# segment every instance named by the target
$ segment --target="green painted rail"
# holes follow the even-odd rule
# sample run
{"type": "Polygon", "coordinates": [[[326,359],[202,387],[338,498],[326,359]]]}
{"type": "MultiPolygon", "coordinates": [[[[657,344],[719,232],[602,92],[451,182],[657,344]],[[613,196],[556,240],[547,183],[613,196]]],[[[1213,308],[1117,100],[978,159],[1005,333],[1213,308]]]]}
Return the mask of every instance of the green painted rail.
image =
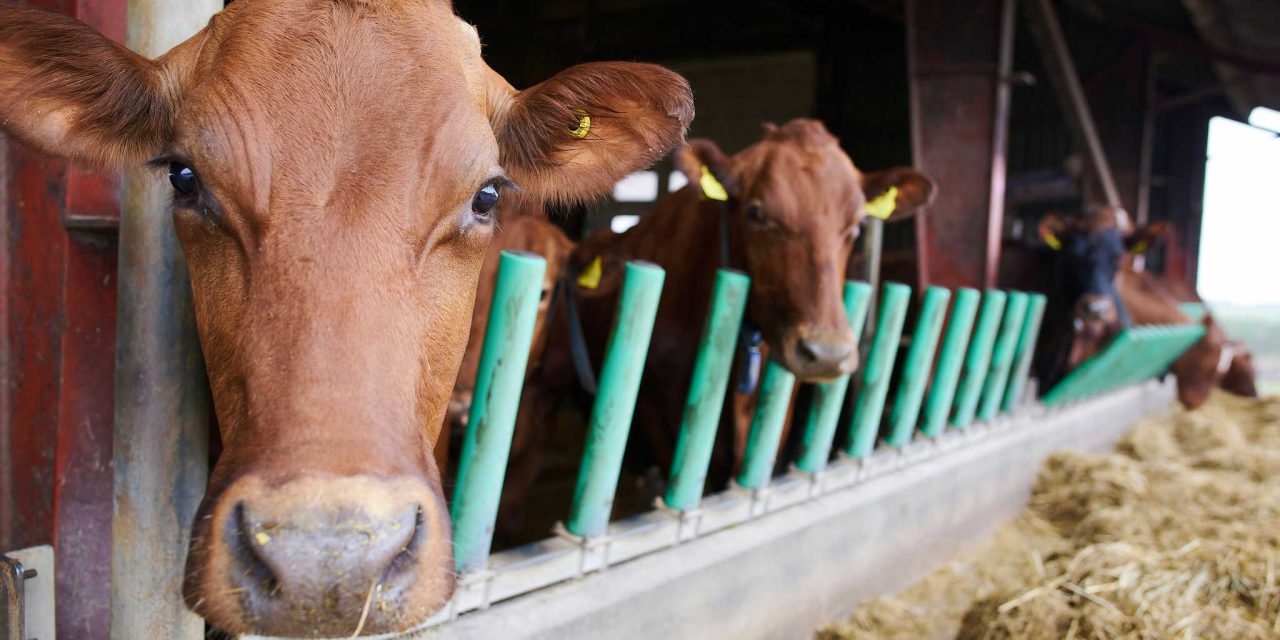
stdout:
{"type": "Polygon", "coordinates": [[[1193,322],[1199,322],[1208,314],[1208,310],[1205,304],[1198,302],[1182,302],[1177,305],[1179,311],[1193,322]]]}
{"type": "Polygon", "coordinates": [[[665,505],[675,510],[686,511],[696,508],[700,503],[705,484],[707,471],[728,384],[751,279],[742,273],[721,269],[717,273],[713,287],[711,304],[698,349],[668,485],[664,498],[665,505]]]}
{"type": "Polygon", "coordinates": [[[909,443],[918,421],[931,368],[943,327],[943,322],[951,294],[950,290],[940,287],[928,287],[916,323],[910,346],[906,355],[898,382],[899,386],[889,421],[891,431],[885,443],[898,448],[909,443]]]}
{"type": "Polygon", "coordinates": [[[1005,412],[1012,412],[1023,399],[1030,373],[1048,299],[1043,294],[1032,294],[1030,300],[1027,312],[1017,346],[1009,382],[1000,409],[1005,412]]]}
{"type": "Polygon", "coordinates": [[[927,436],[936,437],[945,429],[958,384],[966,350],[973,328],[981,295],[977,290],[962,287],[956,294],[926,403],[920,431],[927,436]]]}
{"type": "Polygon", "coordinates": [[[451,512],[456,570],[460,572],[476,572],[487,565],[507,462],[535,324],[546,262],[542,257],[523,252],[502,252],[486,334],[484,339],[467,429],[462,448],[451,512]]]}
{"type": "MultiPolygon", "coordinates": [[[[814,388],[811,408],[806,420],[796,466],[800,470],[807,473],[816,473],[826,467],[829,459],[840,414],[852,376],[851,374],[831,382],[818,385],[814,388]]],[[[873,292],[871,285],[861,282],[847,282],[844,291],[845,310],[854,336],[856,340],[863,334],[873,292]]]]}
{"type": "Polygon", "coordinates": [[[850,425],[848,443],[844,452],[853,457],[866,457],[873,451],[882,416],[911,295],[911,287],[896,283],[886,283],[884,289],[873,340],[862,373],[862,385],[850,425]]]}
{"type": "Polygon", "coordinates": [[[606,351],[590,421],[585,449],[566,528],[575,535],[586,537],[601,536],[607,531],[621,467],[665,276],[663,269],[649,263],[631,262],[626,265],[624,282],[606,351]]]}
{"type": "Polygon", "coordinates": [[[1202,324],[1155,326],[1136,327],[1124,330],[1100,353],[1082,364],[1070,373],[1042,399],[1044,404],[1052,407],[1099,394],[1158,375],[1166,370],[1180,356],[1204,335],[1205,329],[1202,324]]]}
{"type": "Polygon", "coordinates": [[[743,465],[736,482],[741,486],[750,489],[759,489],[767,485],[771,478],[782,433],[795,385],[795,375],[771,359],[767,364],[759,391],[758,402],[745,448],[743,465]]]}
{"type": "Polygon", "coordinates": [[[1027,294],[1020,292],[1011,292],[1008,296],[1004,316],[999,333],[993,348],[990,366],[977,411],[977,418],[982,421],[988,421],[996,417],[1000,410],[1000,406],[1011,375],[1019,339],[1024,327],[1026,314],[1030,298],[1027,294]]]}
{"type": "Polygon", "coordinates": [[[983,295],[983,302],[965,358],[961,379],[956,393],[954,413],[951,424],[962,429],[972,424],[976,416],[977,406],[990,368],[992,352],[1008,297],[1006,292],[995,290],[986,290],[983,295]]]}

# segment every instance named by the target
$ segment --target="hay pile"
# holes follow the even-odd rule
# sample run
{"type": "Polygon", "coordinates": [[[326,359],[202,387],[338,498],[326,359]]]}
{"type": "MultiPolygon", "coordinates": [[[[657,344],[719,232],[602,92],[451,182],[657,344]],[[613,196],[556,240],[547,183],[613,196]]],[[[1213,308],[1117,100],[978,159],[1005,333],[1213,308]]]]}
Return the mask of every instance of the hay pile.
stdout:
{"type": "Polygon", "coordinates": [[[1050,459],[1040,475],[1028,510],[985,543],[900,595],[868,602],[850,620],[818,631],[819,639],[959,638],[964,640],[1054,638],[1197,638],[1280,639],[1280,424],[1280,399],[1248,400],[1220,394],[1199,410],[1143,422],[1108,457],[1065,452],[1050,459]]]}

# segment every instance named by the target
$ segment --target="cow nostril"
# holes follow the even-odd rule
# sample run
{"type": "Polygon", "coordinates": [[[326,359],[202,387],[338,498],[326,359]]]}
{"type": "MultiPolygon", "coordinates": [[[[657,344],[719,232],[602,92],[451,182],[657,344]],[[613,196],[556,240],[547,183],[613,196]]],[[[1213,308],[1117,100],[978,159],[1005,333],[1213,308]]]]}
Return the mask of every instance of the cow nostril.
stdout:
{"type": "Polygon", "coordinates": [[[827,362],[842,361],[849,357],[852,351],[852,346],[843,341],[836,341],[800,339],[797,344],[797,352],[804,359],[810,362],[827,362]]]}
{"type": "Polygon", "coordinates": [[[261,553],[261,546],[269,542],[272,528],[269,524],[254,533],[246,514],[246,506],[242,501],[235,505],[233,516],[229,524],[232,529],[227,536],[234,551],[234,556],[242,574],[255,593],[271,598],[278,596],[281,590],[280,581],[261,553]]]}
{"type": "Polygon", "coordinates": [[[421,546],[426,535],[425,518],[422,507],[417,507],[414,514],[413,531],[410,537],[397,554],[393,557],[384,570],[377,584],[384,585],[395,583],[399,577],[410,574],[413,567],[415,553],[421,546]]]}

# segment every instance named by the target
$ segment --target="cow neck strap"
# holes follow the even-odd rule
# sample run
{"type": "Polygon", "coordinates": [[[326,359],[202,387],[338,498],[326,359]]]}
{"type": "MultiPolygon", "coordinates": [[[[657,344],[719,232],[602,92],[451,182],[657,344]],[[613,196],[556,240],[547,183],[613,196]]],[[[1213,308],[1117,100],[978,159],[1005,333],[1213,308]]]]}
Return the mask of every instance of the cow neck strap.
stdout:
{"type": "MultiPolygon", "coordinates": [[[[736,389],[740,393],[749,394],[755,391],[759,383],[763,360],[761,347],[763,342],[763,335],[748,319],[744,318],[738,335],[738,348],[741,352],[741,358],[738,365],[736,389]]],[[[732,269],[731,256],[730,206],[728,201],[721,201],[719,209],[720,247],[721,265],[722,269],[732,269]]]]}
{"type": "MultiPolygon", "coordinates": [[[[597,380],[591,362],[581,318],[573,288],[573,279],[566,268],[554,287],[553,296],[563,302],[569,330],[571,356],[578,384],[582,390],[593,396],[597,393],[598,387],[597,380]]],[[[556,306],[557,302],[553,300],[552,309],[556,306]]]]}

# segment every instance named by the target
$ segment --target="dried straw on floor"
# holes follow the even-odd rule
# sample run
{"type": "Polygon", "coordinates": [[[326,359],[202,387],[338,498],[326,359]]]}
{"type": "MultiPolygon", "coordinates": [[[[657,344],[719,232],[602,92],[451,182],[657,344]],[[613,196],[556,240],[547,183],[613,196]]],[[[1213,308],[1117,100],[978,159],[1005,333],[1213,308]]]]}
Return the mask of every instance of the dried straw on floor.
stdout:
{"type": "Polygon", "coordinates": [[[1280,639],[1280,425],[1280,398],[1258,401],[1219,395],[1199,411],[1178,413],[1139,424],[1111,456],[1062,453],[1046,462],[1026,513],[999,529],[993,538],[900,595],[868,602],[848,621],[819,631],[821,640],[854,639],[959,638],[965,640],[1062,638],[1119,639],[1194,638],[1280,639]]]}

